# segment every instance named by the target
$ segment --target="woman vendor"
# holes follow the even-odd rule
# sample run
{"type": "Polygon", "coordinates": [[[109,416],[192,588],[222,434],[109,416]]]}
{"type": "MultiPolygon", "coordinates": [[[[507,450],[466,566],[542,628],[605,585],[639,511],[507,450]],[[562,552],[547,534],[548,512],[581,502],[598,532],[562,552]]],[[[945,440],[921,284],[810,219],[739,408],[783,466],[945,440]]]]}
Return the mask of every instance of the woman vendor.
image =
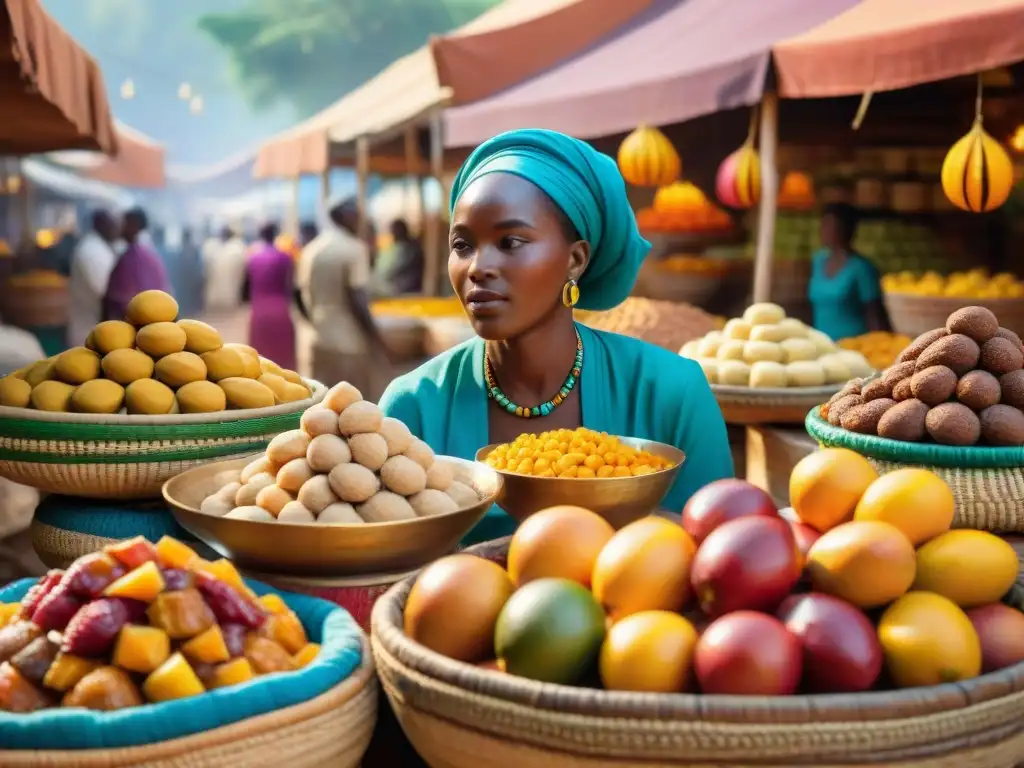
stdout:
{"type": "MultiPolygon", "coordinates": [[[[650,245],[640,235],[616,163],[584,142],[545,130],[519,130],[500,135],[479,146],[460,169],[452,187],[449,275],[477,336],[392,382],[379,403],[384,412],[403,421],[438,453],[471,459],[483,445],[512,441],[521,433],[581,427],[672,444],[686,453],[686,461],[662,506],[678,513],[692,493],[709,482],[734,475],[724,418],[698,365],[666,350],[629,337],[597,331],[574,322],[573,309],[608,310],[628,297],[650,245]]],[[[511,534],[516,522],[494,507],[469,537],[469,544],[511,534]]]]}
{"type": "Polygon", "coordinates": [[[823,246],[812,256],[812,272],[809,284],[809,300],[812,306],[814,327],[836,340],[860,335],[871,331],[884,330],[887,326],[886,315],[881,299],[880,279],[877,270],[867,259],[852,249],[858,221],[856,208],[844,203],[828,205],[823,209],[820,238],[823,246]]]}

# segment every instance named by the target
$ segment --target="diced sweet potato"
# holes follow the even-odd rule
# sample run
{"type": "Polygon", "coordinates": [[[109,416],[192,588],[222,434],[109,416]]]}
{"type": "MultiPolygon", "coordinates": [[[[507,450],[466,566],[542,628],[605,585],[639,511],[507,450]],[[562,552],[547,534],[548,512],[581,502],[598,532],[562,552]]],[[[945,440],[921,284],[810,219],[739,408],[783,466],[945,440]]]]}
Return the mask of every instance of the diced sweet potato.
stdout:
{"type": "Polygon", "coordinates": [[[211,608],[219,623],[236,623],[241,624],[251,630],[257,630],[262,626],[267,615],[257,603],[223,581],[205,572],[200,572],[196,574],[197,587],[211,608]]]}
{"type": "Polygon", "coordinates": [[[205,688],[199,678],[181,653],[175,653],[162,665],[148,676],[143,684],[143,693],[150,702],[160,702],[189,697],[205,693],[205,688]]]}
{"type": "Polygon", "coordinates": [[[53,706],[53,701],[47,693],[34,685],[17,671],[9,662],[0,663],[0,711],[12,713],[29,713],[53,706]]]}
{"type": "Polygon", "coordinates": [[[295,669],[294,663],[288,652],[279,644],[267,638],[261,637],[255,634],[251,634],[246,638],[245,649],[245,656],[250,662],[253,668],[260,674],[267,674],[275,672],[289,671],[295,669]]]}
{"type": "Polygon", "coordinates": [[[34,585],[30,588],[21,602],[22,608],[21,617],[29,620],[44,597],[61,582],[65,571],[58,569],[53,569],[48,572],[34,585]]]}
{"type": "Polygon", "coordinates": [[[182,645],[181,650],[190,661],[208,664],[215,664],[227,661],[231,656],[226,644],[223,634],[219,626],[214,625],[182,645]]]}
{"type": "Polygon", "coordinates": [[[271,615],[276,615],[290,612],[290,608],[286,604],[281,596],[275,593],[269,593],[258,598],[258,601],[267,613],[271,615]]]}
{"type": "Polygon", "coordinates": [[[184,640],[198,635],[216,623],[216,619],[211,609],[204,600],[202,595],[196,588],[161,593],[150,606],[147,613],[151,624],[162,629],[174,640],[184,640]]]}
{"type": "Polygon", "coordinates": [[[19,614],[22,608],[21,603],[0,603],[0,628],[2,628],[13,621],[19,614]]]}
{"type": "Polygon", "coordinates": [[[197,569],[201,572],[206,573],[216,578],[232,587],[243,594],[248,590],[242,577],[233,564],[229,560],[221,558],[215,561],[199,565],[197,569]]]}
{"type": "Polygon", "coordinates": [[[214,668],[209,680],[209,688],[222,688],[237,685],[253,679],[256,675],[248,659],[241,657],[218,665],[214,668]]]}
{"type": "Polygon", "coordinates": [[[294,664],[297,669],[303,668],[313,661],[318,655],[320,651],[320,645],[316,643],[307,643],[303,648],[293,655],[292,659],[294,664]]]}
{"type": "Polygon", "coordinates": [[[67,589],[71,594],[82,599],[87,600],[100,596],[106,587],[124,575],[126,570],[122,564],[111,556],[102,552],[95,552],[78,558],[66,571],[61,581],[61,588],[67,589]]]}
{"type": "Polygon", "coordinates": [[[164,536],[156,543],[156,550],[158,554],[160,563],[165,568],[188,569],[190,565],[198,556],[192,548],[175,538],[168,536],[164,536]]]}
{"type": "Polygon", "coordinates": [[[190,588],[194,586],[194,576],[189,570],[174,568],[163,568],[162,573],[167,591],[181,590],[190,588]]]}
{"type": "Polygon", "coordinates": [[[90,658],[102,657],[109,652],[122,628],[130,619],[129,605],[124,601],[112,598],[103,598],[92,602],[81,608],[68,625],[63,639],[62,652],[90,658]]]}
{"type": "Polygon", "coordinates": [[[97,660],[87,659],[67,653],[59,653],[45,675],[43,682],[45,686],[61,693],[71,690],[85,675],[100,667],[101,663],[97,660]]]}
{"type": "Polygon", "coordinates": [[[0,629],[0,662],[7,661],[37,638],[43,635],[43,631],[32,622],[24,620],[17,620],[0,629]]]}
{"type": "Polygon", "coordinates": [[[65,585],[60,584],[49,592],[38,605],[32,616],[32,621],[45,631],[63,631],[77,613],[85,604],[84,600],[72,594],[65,585]]]}
{"type": "Polygon", "coordinates": [[[155,562],[150,561],[132,570],[112,583],[105,589],[103,594],[108,597],[118,597],[139,600],[145,602],[151,602],[165,589],[166,585],[160,570],[155,562]]]}
{"type": "Polygon", "coordinates": [[[116,642],[113,655],[113,663],[118,667],[133,672],[148,674],[153,671],[169,658],[171,651],[170,639],[165,631],[159,628],[135,625],[126,625],[121,629],[116,642]]]}
{"type": "Polygon", "coordinates": [[[59,633],[52,632],[45,636],[38,637],[11,658],[10,662],[19,672],[24,677],[35,685],[42,685],[46,674],[59,652],[61,637],[59,633]]]}
{"type": "Polygon", "coordinates": [[[112,666],[104,666],[90,672],[83,677],[64,698],[62,704],[66,707],[82,707],[93,710],[110,711],[139,706],[145,703],[135,683],[124,671],[112,666]]]}
{"type": "Polygon", "coordinates": [[[244,655],[245,641],[249,630],[242,625],[229,623],[220,625],[227,649],[232,658],[239,657],[244,655]]]}
{"type": "Polygon", "coordinates": [[[105,551],[129,569],[135,569],[147,562],[156,562],[159,558],[155,546],[141,535],[133,538],[114,543],[106,546],[105,551]]]}
{"type": "Polygon", "coordinates": [[[289,611],[286,613],[269,616],[263,626],[259,631],[260,635],[275,641],[283,647],[291,654],[295,654],[307,644],[308,640],[301,622],[293,612],[289,611]]]}

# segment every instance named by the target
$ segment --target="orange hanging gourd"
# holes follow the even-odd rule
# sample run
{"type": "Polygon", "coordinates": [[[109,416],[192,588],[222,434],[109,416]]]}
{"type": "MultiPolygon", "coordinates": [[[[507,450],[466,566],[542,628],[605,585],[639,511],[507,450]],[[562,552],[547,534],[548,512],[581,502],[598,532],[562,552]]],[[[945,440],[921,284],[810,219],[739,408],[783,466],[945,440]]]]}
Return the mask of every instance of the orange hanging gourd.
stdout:
{"type": "Polygon", "coordinates": [[[1014,181],[1012,161],[1005,149],[983,129],[980,116],[970,131],[953,145],[944,159],[941,174],[942,187],[948,199],[957,207],[970,212],[986,212],[996,209],[1005,203],[1012,189],[1014,181]]]}
{"type": "Polygon", "coordinates": [[[676,181],[681,173],[681,159],[670,141],[659,129],[648,126],[640,126],[624,139],[618,150],[618,165],[624,179],[631,185],[643,187],[660,187],[669,185],[676,181]]]}

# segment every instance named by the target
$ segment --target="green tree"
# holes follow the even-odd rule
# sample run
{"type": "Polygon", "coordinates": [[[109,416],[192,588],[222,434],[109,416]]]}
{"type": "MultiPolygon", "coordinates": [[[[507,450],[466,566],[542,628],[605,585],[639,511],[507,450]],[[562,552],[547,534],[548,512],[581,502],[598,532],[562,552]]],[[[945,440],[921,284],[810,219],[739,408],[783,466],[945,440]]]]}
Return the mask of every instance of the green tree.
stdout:
{"type": "Polygon", "coordinates": [[[378,73],[391,62],[423,45],[431,34],[443,33],[463,24],[494,4],[497,0],[288,0],[249,0],[236,12],[206,14],[198,19],[199,28],[231,55],[233,80],[254,109],[265,110],[283,102],[291,105],[300,119],[308,117],[378,73]]]}

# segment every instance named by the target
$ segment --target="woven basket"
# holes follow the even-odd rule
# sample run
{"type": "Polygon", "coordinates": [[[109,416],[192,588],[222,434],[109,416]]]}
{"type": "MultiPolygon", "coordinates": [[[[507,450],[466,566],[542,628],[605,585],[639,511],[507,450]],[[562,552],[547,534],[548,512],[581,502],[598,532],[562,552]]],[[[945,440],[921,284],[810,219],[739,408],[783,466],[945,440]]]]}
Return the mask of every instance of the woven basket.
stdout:
{"type": "Polygon", "coordinates": [[[742,425],[767,424],[799,424],[803,422],[809,408],[821,403],[841,388],[838,384],[821,387],[782,388],[756,388],[722,385],[710,385],[727,424],[742,425]]]}
{"type": "Polygon", "coordinates": [[[655,260],[649,258],[643,262],[631,295],[651,299],[686,303],[711,312],[731,316],[741,313],[752,286],[752,262],[738,259],[720,262],[730,266],[725,270],[708,272],[686,271],[680,272],[659,268],[655,260]]]}
{"type": "Polygon", "coordinates": [[[1024,334],[1024,299],[1015,298],[999,299],[983,299],[924,296],[910,294],[886,292],[884,296],[884,303],[894,332],[905,334],[913,338],[930,330],[944,326],[949,315],[956,310],[966,306],[982,306],[991,310],[999,320],[1001,325],[1020,334],[1024,334]]]}
{"type": "Polygon", "coordinates": [[[821,417],[817,405],[806,414],[805,425],[807,431],[821,446],[847,448],[864,455],[881,474],[909,466],[926,468],[940,476],[952,489],[956,504],[954,527],[979,529],[1003,533],[1024,533],[1024,447],[1003,448],[976,446],[966,448],[917,443],[909,443],[855,433],[831,425],[821,417]]]}
{"type": "Polygon", "coordinates": [[[3,302],[5,322],[24,328],[62,326],[68,323],[69,301],[68,287],[66,282],[59,285],[7,285],[3,302]]]}
{"type": "Polygon", "coordinates": [[[777,698],[616,693],[545,684],[483,670],[442,657],[411,641],[402,631],[402,612],[412,584],[412,578],[395,586],[375,605],[372,643],[381,683],[408,738],[426,762],[435,768],[624,768],[639,766],[713,768],[880,765],[890,768],[1012,768],[1024,753],[1024,664],[962,683],[923,689],[844,695],[798,696],[777,698]]]}
{"type": "Polygon", "coordinates": [[[310,382],[314,393],[306,400],[260,409],[226,411],[218,413],[163,416],[99,415],[43,412],[20,408],[0,407],[0,476],[51,493],[83,497],[127,500],[159,497],[162,484],[170,478],[206,461],[239,457],[259,452],[279,433],[298,427],[301,413],[324,397],[327,389],[317,382],[310,382]]]}

